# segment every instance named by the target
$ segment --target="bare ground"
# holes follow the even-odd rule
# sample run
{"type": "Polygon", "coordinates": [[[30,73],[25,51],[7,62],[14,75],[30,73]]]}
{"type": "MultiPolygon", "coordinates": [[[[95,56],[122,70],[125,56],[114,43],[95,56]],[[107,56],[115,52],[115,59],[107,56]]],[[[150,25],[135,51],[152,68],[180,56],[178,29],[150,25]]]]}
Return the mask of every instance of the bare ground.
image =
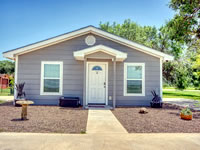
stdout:
{"type": "Polygon", "coordinates": [[[147,107],[148,113],[146,114],[142,114],[138,113],[140,109],[140,107],[126,108],[116,108],[113,112],[112,110],[113,113],[116,117],[127,130],[130,133],[200,133],[200,112],[193,112],[193,120],[191,121],[184,120],[180,119],[180,108],[175,106],[163,105],[165,106],[161,109],[151,108],[147,107]]]}
{"type": "Polygon", "coordinates": [[[56,106],[28,106],[28,119],[30,120],[23,121],[20,119],[21,111],[21,107],[15,107],[8,103],[5,103],[0,105],[0,132],[26,132],[47,133],[84,133],[86,130],[88,111],[81,108],[63,108],[56,106]]]}

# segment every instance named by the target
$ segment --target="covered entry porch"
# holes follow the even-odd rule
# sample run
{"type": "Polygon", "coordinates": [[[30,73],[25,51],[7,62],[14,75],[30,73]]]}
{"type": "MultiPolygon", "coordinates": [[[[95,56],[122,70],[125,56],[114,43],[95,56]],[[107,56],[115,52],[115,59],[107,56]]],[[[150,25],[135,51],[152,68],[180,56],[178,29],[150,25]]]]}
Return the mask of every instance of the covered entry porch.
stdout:
{"type": "Polygon", "coordinates": [[[118,62],[122,62],[127,58],[127,54],[118,50],[102,45],[98,45],[96,46],[95,46],[80,50],[74,52],[74,56],[76,60],[83,61],[84,65],[83,82],[83,106],[86,107],[89,105],[103,105],[108,106],[109,104],[108,100],[112,101],[111,105],[114,109],[116,105],[116,69],[117,71],[116,63],[118,62]],[[109,88],[110,87],[112,87],[112,95],[108,92],[109,88]],[[112,82],[112,86],[110,86],[109,85],[109,81],[113,81],[112,82]],[[111,64],[112,67],[109,67],[109,64],[111,64]],[[113,72],[110,75],[109,72],[113,72]]]}

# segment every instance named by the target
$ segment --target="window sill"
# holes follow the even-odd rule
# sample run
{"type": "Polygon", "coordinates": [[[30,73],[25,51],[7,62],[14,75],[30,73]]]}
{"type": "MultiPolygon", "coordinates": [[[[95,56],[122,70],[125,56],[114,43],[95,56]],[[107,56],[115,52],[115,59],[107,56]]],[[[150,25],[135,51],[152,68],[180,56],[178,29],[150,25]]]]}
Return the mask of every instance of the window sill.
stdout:
{"type": "Polygon", "coordinates": [[[40,95],[46,95],[50,96],[55,95],[60,95],[61,97],[62,93],[40,93],[40,95]]]}
{"type": "Polygon", "coordinates": [[[130,94],[124,93],[124,96],[145,96],[145,94],[130,94]]]}

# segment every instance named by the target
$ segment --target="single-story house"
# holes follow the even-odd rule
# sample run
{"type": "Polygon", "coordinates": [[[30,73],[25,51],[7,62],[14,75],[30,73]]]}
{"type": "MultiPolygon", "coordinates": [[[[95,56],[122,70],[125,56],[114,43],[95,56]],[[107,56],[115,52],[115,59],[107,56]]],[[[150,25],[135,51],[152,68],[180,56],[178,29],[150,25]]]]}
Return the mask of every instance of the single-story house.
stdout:
{"type": "Polygon", "coordinates": [[[166,60],[173,60],[172,56],[120,37],[102,30],[93,26],[88,26],[83,28],[48,39],[9,51],[4,52],[3,56],[9,59],[15,60],[15,83],[25,82],[25,90],[27,99],[33,100],[35,104],[42,105],[57,105],[60,96],[70,96],[79,97],[83,106],[97,104],[114,106],[127,106],[150,105],[150,101],[152,98],[151,90],[155,90],[162,98],[162,63],[166,60]]]}

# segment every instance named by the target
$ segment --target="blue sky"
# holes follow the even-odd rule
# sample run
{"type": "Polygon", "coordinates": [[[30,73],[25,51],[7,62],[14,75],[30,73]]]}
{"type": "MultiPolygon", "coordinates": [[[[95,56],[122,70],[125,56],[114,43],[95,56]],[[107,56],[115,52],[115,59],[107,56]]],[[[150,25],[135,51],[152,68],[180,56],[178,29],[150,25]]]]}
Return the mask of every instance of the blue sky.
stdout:
{"type": "Polygon", "coordinates": [[[118,23],[122,23],[126,19],[130,19],[136,22],[141,25],[149,25],[159,27],[165,23],[165,22],[173,17],[174,13],[168,6],[169,0],[0,0],[0,60],[4,59],[2,58],[2,52],[22,46],[64,33],[89,25],[93,25],[98,27],[100,22],[111,22],[115,21],[118,23]]]}

